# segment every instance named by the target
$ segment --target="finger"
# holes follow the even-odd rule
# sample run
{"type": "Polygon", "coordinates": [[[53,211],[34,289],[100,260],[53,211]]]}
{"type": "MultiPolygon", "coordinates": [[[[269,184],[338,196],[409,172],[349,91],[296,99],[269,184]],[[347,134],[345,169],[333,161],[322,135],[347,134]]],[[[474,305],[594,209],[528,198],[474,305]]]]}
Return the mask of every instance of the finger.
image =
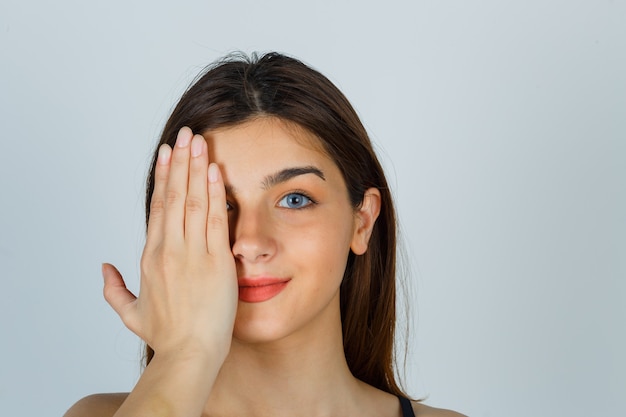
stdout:
{"type": "Polygon", "coordinates": [[[200,249],[205,253],[207,250],[205,233],[206,227],[208,204],[207,176],[208,166],[208,151],[206,140],[200,135],[195,135],[192,140],[191,145],[191,158],[189,168],[189,182],[185,206],[185,240],[187,244],[200,249]]]}
{"type": "Polygon", "coordinates": [[[122,320],[128,327],[128,323],[132,323],[132,308],[134,305],[137,297],[128,290],[122,277],[118,270],[113,265],[106,263],[102,263],[102,273],[104,280],[104,286],[103,293],[105,299],[114,310],[122,319],[122,320]]]}
{"type": "Polygon", "coordinates": [[[207,235],[207,246],[209,253],[219,253],[225,250],[230,252],[229,237],[229,231],[227,207],[225,187],[219,168],[216,163],[210,163],[208,170],[208,180],[209,206],[206,231],[207,235]]]}
{"type": "Polygon", "coordinates": [[[182,244],[184,237],[184,214],[188,182],[190,151],[190,144],[193,134],[190,128],[184,127],[179,130],[176,142],[172,152],[169,170],[169,175],[165,192],[165,198],[164,239],[172,239],[175,245],[182,244]]]}
{"type": "Polygon", "coordinates": [[[155,167],[155,180],[153,192],[150,205],[150,212],[147,231],[146,247],[153,247],[159,244],[163,237],[165,199],[165,193],[169,172],[172,149],[166,144],[162,144],[158,151],[157,161],[155,167]]]}

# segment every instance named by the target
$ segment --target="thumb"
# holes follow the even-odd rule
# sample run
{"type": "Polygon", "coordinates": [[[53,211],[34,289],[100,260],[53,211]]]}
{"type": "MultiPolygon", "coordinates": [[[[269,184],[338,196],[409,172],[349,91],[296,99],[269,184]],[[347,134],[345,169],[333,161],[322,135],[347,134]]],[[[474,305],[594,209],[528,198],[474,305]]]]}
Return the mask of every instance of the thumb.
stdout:
{"type": "Polygon", "coordinates": [[[102,265],[102,273],[104,280],[104,286],[103,290],[104,298],[122,319],[124,321],[126,321],[126,315],[129,311],[129,307],[133,304],[137,298],[133,293],[128,290],[120,273],[112,264],[104,263],[102,265]]]}

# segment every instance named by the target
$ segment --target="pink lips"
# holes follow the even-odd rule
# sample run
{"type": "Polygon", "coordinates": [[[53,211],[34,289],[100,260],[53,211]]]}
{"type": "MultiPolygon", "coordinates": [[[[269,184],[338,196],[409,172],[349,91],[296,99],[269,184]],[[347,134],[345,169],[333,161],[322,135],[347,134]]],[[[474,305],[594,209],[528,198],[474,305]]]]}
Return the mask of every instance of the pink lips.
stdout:
{"type": "Polygon", "coordinates": [[[250,303],[256,303],[266,301],[276,296],[286,287],[290,280],[291,279],[262,277],[260,278],[241,278],[238,280],[239,286],[239,300],[250,303]]]}

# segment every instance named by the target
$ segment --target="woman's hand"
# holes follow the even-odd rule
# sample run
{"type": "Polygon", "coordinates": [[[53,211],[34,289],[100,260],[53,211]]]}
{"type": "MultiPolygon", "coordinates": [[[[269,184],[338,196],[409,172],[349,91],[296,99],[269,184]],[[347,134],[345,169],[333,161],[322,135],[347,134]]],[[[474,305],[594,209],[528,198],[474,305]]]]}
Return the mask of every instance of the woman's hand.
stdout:
{"type": "Polygon", "coordinates": [[[207,143],[202,136],[194,134],[185,126],[179,132],[174,150],[167,145],[160,146],[155,172],[155,186],[152,198],[146,243],[141,262],[140,294],[137,298],[127,289],[119,272],[110,264],[103,265],[105,299],[120,316],[125,325],[153,348],[156,356],[190,354],[208,355],[222,362],[229,351],[237,306],[238,292],[235,262],[229,245],[227,207],[224,184],[219,169],[215,163],[209,165],[207,143]]]}

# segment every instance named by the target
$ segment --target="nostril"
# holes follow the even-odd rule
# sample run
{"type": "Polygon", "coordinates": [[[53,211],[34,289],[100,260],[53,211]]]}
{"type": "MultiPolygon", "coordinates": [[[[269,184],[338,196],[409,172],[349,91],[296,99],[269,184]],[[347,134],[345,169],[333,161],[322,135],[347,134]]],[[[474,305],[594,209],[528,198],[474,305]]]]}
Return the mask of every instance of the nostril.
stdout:
{"type": "Polygon", "coordinates": [[[268,259],[271,255],[268,253],[261,253],[256,255],[252,254],[248,256],[242,253],[237,253],[233,252],[233,255],[236,260],[241,261],[246,261],[251,262],[268,259]]]}

